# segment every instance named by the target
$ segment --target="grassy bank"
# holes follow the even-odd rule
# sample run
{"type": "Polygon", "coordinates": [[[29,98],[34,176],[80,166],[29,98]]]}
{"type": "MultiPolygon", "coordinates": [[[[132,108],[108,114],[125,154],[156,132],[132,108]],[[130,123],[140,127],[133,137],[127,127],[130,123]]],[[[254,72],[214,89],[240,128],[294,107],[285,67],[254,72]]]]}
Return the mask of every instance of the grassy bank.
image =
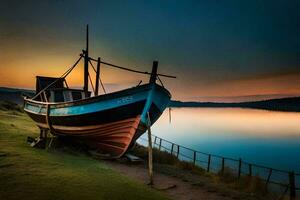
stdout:
{"type": "MultiPolygon", "coordinates": [[[[166,174],[170,176],[178,177],[185,181],[190,182],[195,186],[206,187],[223,194],[226,196],[233,196],[237,199],[261,199],[266,200],[277,199],[281,194],[271,193],[265,186],[265,182],[258,177],[254,176],[250,177],[246,175],[247,176],[241,176],[241,178],[237,179],[236,175],[232,169],[226,167],[223,174],[220,170],[220,172],[215,174],[215,173],[206,172],[206,170],[198,166],[195,166],[193,163],[180,160],[175,156],[170,154],[167,152],[154,148],[153,153],[154,169],[158,172],[166,174]]],[[[131,151],[131,153],[147,161],[148,152],[146,147],[140,145],[136,145],[131,151]]],[[[288,199],[286,196],[282,199],[288,199]]]]}
{"type": "Polygon", "coordinates": [[[168,199],[160,193],[142,184],[120,174],[112,170],[100,162],[82,154],[74,155],[52,150],[50,151],[32,148],[26,143],[27,136],[37,137],[38,130],[30,119],[23,113],[16,110],[0,109],[0,199],[168,199]]]}

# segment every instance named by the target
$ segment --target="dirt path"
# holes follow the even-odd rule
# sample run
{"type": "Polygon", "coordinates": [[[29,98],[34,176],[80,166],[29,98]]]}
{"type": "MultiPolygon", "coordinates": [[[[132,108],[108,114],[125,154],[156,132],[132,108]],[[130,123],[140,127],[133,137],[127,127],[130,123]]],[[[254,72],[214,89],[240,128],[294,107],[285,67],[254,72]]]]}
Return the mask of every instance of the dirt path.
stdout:
{"type": "MultiPolygon", "coordinates": [[[[228,192],[220,191],[214,187],[210,187],[205,184],[201,184],[201,181],[196,183],[195,181],[186,180],[178,177],[155,172],[154,175],[154,188],[155,188],[164,192],[173,199],[184,200],[217,200],[248,199],[235,194],[228,194],[228,192]]],[[[134,164],[122,163],[115,161],[105,161],[107,165],[123,174],[137,179],[145,184],[149,182],[148,173],[147,169],[144,164],[134,164]]]]}

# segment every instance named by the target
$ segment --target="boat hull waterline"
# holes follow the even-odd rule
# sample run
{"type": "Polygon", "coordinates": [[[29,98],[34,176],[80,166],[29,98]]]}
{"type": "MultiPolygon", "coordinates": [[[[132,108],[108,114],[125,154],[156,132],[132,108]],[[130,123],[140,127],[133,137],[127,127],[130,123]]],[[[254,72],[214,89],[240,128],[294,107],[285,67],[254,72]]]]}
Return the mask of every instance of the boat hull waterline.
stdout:
{"type": "Polygon", "coordinates": [[[147,130],[148,114],[149,113],[151,125],[155,123],[169,103],[171,96],[168,90],[154,83],[151,83],[139,86],[108,94],[88,98],[71,102],[53,103],[49,103],[31,100],[26,98],[24,100],[24,110],[35,122],[40,129],[45,130],[50,130],[53,135],[60,136],[71,137],[77,139],[86,143],[92,147],[98,149],[102,152],[107,154],[111,157],[118,158],[125,154],[131,145],[147,130]]]}

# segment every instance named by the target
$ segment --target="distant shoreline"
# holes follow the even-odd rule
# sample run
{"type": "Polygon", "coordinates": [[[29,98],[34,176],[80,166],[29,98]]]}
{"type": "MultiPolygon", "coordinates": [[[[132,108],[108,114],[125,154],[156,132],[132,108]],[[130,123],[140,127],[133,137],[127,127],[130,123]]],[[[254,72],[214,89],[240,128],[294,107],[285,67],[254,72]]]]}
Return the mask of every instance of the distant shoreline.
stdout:
{"type": "Polygon", "coordinates": [[[192,102],[172,101],[170,102],[169,107],[174,108],[184,107],[195,108],[244,108],[259,109],[275,111],[297,112],[300,112],[300,97],[288,97],[286,98],[282,98],[266,100],[256,101],[241,102],[235,103],[230,103],[208,102],[192,102]]]}
{"type": "MultiPolygon", "coordinates": [[[[259,109],[275,111],[298,112],[300,112],[300,97],[287,97],[283,98],[279,98],[266,100],[255,101],[239,102],[226,103],[222,102],[186,102],[174,100],[170,102],[169,107],[174,108],[184,107],[197,108],[246,108],[259,109]]],[[[22,95],[26,95],[31,96],[35,93],[33,90],[22,89],[14,88],[0,87],[0,101],[7,101],[15,103],[20,105],[23,104],[23,100],[22,95]]]]}

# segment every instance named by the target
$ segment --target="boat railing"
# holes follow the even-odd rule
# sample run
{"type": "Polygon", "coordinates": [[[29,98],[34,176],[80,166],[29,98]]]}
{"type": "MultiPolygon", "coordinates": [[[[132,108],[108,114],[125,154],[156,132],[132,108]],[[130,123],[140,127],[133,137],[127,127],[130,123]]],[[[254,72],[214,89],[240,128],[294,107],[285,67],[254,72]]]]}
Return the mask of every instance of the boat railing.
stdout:
{"type": "MultiPolygon", "coordinates": [[[[274,168],[245,161],[240,158],[231,158],[199,151],[177,144],[159,137],[155,135],[152,135],[152,146],[160,151],[166,152],[177,158],[182,161],[188,162],[205,170],[206,172],[215,173],[222,176],[230,174],[234,178],[238,180],[244,177],[250,177],[257,178],[265,183],[265,190],[271,191],[279,195],[279,200],[289,195],[290,199],[296,199],[296,193],[300,194],[300,173],[296,173],[292,171],[274,168]]],[[[145,133],[144,135],[139,138],[137,142],[145,147],[149,143],[145,133]]]]}

